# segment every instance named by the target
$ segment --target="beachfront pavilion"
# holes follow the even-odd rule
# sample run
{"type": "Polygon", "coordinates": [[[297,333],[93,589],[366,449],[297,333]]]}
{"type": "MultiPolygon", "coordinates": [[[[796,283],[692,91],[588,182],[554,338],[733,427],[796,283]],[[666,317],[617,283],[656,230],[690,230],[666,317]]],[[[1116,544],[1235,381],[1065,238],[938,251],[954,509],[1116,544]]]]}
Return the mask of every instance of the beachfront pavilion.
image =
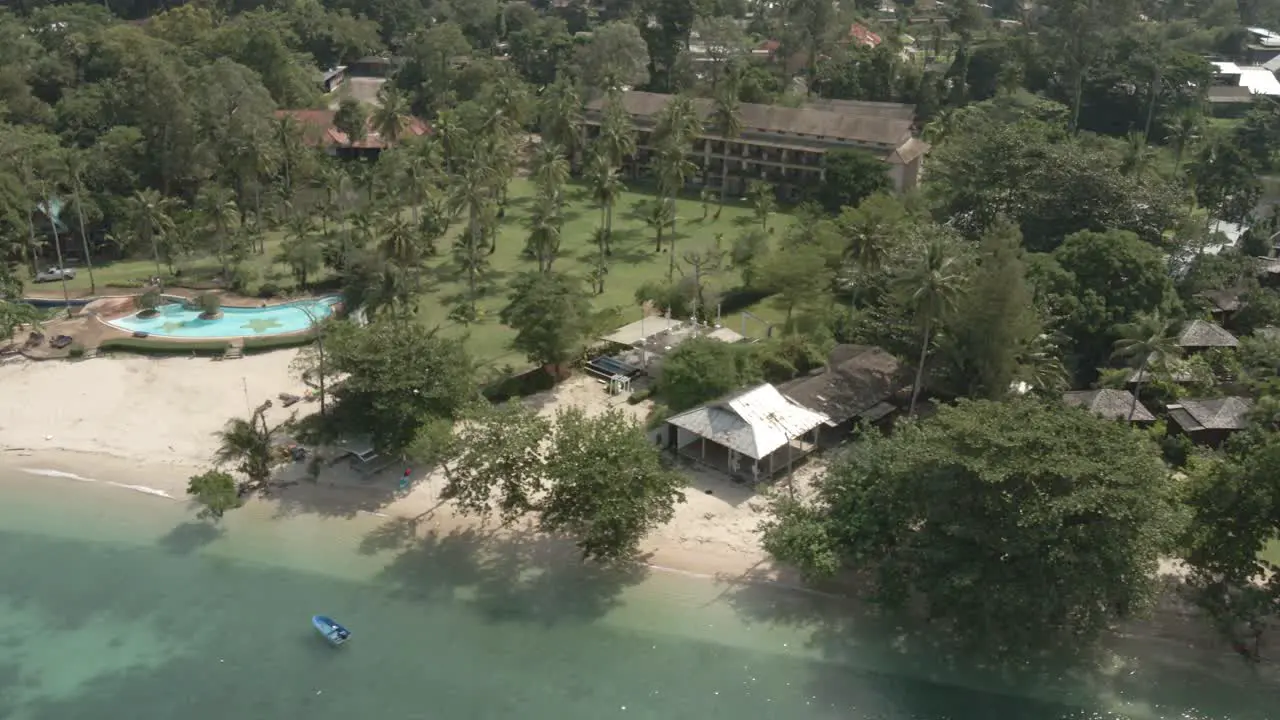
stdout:
{"type": "Polygon", "coordinates": [[[651,378],[657,379],[660,375],[663,358],[682,343],[695,337],[706,337],[728,343],[745,341],[744,336],[726,327],[686,322],[662,316],[652,316],[630,323],[598,339],[620,347],[618,352],[611,359],[628,366],[638,368],[651,378]]]}
{"type": "Polygon", "coordinates": [[[739,479],[755,482],[771,478],[778,473],[791,471],[795,464],[817,448],[817,430],[829,421],[825,415],[805,408],[787,399],[771,384],[764,384],[676,415],[666,421],[666,445],[680,455],[739,479]]]}

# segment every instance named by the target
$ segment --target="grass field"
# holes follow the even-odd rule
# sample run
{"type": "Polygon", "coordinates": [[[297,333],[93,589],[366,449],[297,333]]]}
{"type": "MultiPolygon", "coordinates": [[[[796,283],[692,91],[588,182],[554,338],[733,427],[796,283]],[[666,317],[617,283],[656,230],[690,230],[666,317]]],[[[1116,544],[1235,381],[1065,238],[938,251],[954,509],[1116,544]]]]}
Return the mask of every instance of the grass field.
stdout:
{"type": "MultiPolygon", "coordinates": [[[[525,357],[509,348],[514,331],[502,325],[497,315],[506,302],[509,282],[521,272],[536,270],[536,261],[523,255],[535,187],[527,179],[515,179],[510,186],[508,210],[502,222],[480,305],[481,319],[467,328],[449,321],[449,312],[466,291],[466,280],[447,252],[466,223],[456,222],[448,237],[439,242],[440,256],[429,261],[419,316],[425,324],[442,327],[446,333],[467,335],[469,347],[479,363],[492,367],[526,366],[525,357]]],[[[669,232],[664,234],[663,252],[654,252],[654,233],[640,214],[655,195],[641,191],[623,193],[614,209],[612,255],[604,293],[594,299],[597,309],[618,308],[622,325],[639,317],[634,292],[646,282],[666,279],[670,267],[669,232]]],[[[688,269],[681,257],[687,252],[705,249],[715,244],[717,234],[723,234],[723,250],[728,251],[747,226],[754,222],[751,208],[742,202],[727,204],[718,220],[714,219],[715,205],[705,219],[701,202],[693,197],[677,200],[676,275],[688,269]]],[[[594,236],[601,214],[583,186],[571,185],[559,256],[553,269],[586,276],[594,263],[594,236]]],[[[100,293],[105,286],[138,287],[156,272],[154,261],[145,258],[104,264],[94,268],[100,293]]],[[[266,240],[266,253],[252,256],[247,263],[255,278],[251,291],[269,280],[288,292],[295,288],[287,267],[273,261],[282,236],[275,232],[266,240]]],[[[212,278],[220,266],[212,256],[186,257],[177,264],[184,279],[212,278]]],[[[721,291],[740,285],[740,273],[727,267],[709,282],[721,291]]],[[[89,275],[82,268],[68,286],[78,296],[89,293],[89,275]]],[[[45,297],[61,296],[60,283],[46,283],[27,287],[45,297]]],[[[780,213],[770,223],[780,233],[790,217],[780,213]]]]}
{"type": "MultiPolygon", "coordinates": [[[[524,256],[528,217],[534,190],[530,181],[519,179],[511,184],[509,206],[498,236],[497,249],[490,259],[489,288],[480,304],[481,320],[469,327],[454,326],[447,318],[452,307],[466,290],[466,281],[450,260],[443,258],[433,261],[432,288],[423,300],[420,315],[424,322],[445,327],[451,332],[469,333],[469,347],[482,364],[524,366],[526,358],[508,347],[514,332],[501,324],[497,316],[507,300],[507,284],[522,271],[536,270],[536,261],[524,256]]],[[[622,325],[639,318],[634,292],[646,282],[666,279],[669,268],[668,234],[664,236],[662,253],[654,252],[654,233],[641,216],[645,205],[653,201],[654,195],[640,192],[624,192],[614,210],[612,254],[604,293],[594,299],[597,309],[620,308],[622,325]]],[[[704,221],[702,204],[694,198],[678,199],[676,244],[677,276],[688,267],[680,260],[685,253],[713,247],[717,234],[723,234],[723,249],[727,251],[752,220],[751,208],[742,204],[727,204],[718,221],[714,219],[715,206],[704,221]]],[[[600,222],[600,211],[588,198],[584,187],[573,186],[555,270],[586,276],[593,266],[595,254],[594,233],[600,222]]],[[[740,284],[740,275],[726,268],[711,284],[723,290],[740,284]]],[[[779,227],[788,217],[779,215],[772,224],[779,227]]]]}
{"type": "Polygon", "coordinates": [[[1261,558],[1280,567],[1280,540],[1273,540],[1265,547],[1261,554],[1261,558]]]}

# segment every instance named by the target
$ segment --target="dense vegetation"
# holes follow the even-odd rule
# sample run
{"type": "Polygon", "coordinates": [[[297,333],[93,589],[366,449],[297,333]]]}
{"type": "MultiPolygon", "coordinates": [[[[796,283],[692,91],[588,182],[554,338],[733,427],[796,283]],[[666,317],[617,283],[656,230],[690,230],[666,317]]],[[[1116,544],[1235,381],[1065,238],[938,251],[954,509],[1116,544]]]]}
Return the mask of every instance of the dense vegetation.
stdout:
{"type": "MultiPolygon", "coordinates": [[[[671,518],[680,485],[636,426],[567,414],[547,422],[517,407],[484,404],[468,332],[488,333],[499,318],[514,351],[560,378],[609,319],[617,287],[680,318],[744,306],[775,324],[773,339],[749,348],[694,341],[670,354],[657,398],[670,409],[688,408],[754,382],[787,380],[816,366],[835,342],[880,345],[910,369],[907,417],[888,438],[861,439],[818,483],[814,496],[780,504],[764,535],[770,551],[817,574],[867,570],[882,601],[903,609],[919,598],[947,629],[1013,655],[1043,640],[1079,641],[1144,608],[1158,557],[1185,557],[1192,594],[1244,652],[1280,606],[1279,568],[1263,552],[1280,539],[1276,420],[1280,349],[1266,330],[1280,324],[1280,292],[1259,279],[1255,255],[1270,255],[1279,220],[1259,203],[1280,139],[1280,103],[1258,102],[1231,118],[1210,114],[1211,56],[1245,60],[1249,26],[1280,27],[1280,3],[1045,0],[1024,14],[1019,3],[956,0],[943,12],[917,12],[906,2],[888,19],[875,2],[683,0],[533,3],[486,0],[292,0],[173,3],[115,0],[107,6],[21,1],[0,14],[0,332],[35,319],[17,297],[27,274],[75,255],[85,267],[141,258],[170,283],[191,281],[192,258],[205,258],[206,282],[247,293],[336,286],[373,321],[366,327],[335,323],[312,371],[338,380],[323,425],[366,429],[381,451],[443,465],[458,506],[571,534],[587,555],[610,560],[632,554],[646,530],[671,518]],[[779,207],[773,187],[753,181],[745,205],[722,194],[682,197],[699,178],[686,156],[700,129],[690,98],[710,99],[717,133],[741,133],[741,103],[802,104],[808,97],[912,103],[931,149],[922,192],[889,196],[882,168],[856,152],[831,157],[831,180],[799,207],[779,207]],[[1255,402],[1250,428],[1216,450],[1147,431],[1061,407],[1061,390],[1127,386],[1162,419],[1179,399],[1245,395],[1255,402]],[[622,167],[637,138],[618,96],[629,87],[677,94],[661,114],[645,195],[629,204],[622,167]],[[300,123],[275,110],[322,107],[337,101],[336,124],[353,142],[374,132],[394,145],[373,161],[340,161],[310,148],[300,123]],[[321,94],[319,71],[373,54],[396,58],[375,107],[321,94]],[[1211,318],[1214,291],[1236,295],[1244,306],[1215,319],[1243,338],[1240,348],[1185,356],[1175,339],[1186,321],[1211,318]],[[582,142],[583,104],[605,99],[599,139],[582,142]],[[1221,250],[1218,220],[1249,225],[1237,248],[1221,250]],[[853,22],[875,29],[882,43],[850,42],[853,22]],[[432,125],[426,138],[408,132],[413,115],[432,125]],[[631,263],[638,227],[645,230],[643,261],[631,263]],[[926,402],[942,407],[934,417],[915,417],[926,402]]],[[[212,471],[191,480],[215,517],[271,478],[273,429],[256,417],[228,425],[222,459],[243,478],[212,471]]]]}

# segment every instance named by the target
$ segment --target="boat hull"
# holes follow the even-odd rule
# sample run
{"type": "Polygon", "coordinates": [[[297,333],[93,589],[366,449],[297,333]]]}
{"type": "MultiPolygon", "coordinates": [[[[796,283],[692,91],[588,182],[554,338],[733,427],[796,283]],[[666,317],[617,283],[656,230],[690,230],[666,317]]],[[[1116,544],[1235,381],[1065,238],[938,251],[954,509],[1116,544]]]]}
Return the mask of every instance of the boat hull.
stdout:
{"type": "Polygon", "coordinates": [[[317,615],[312,617],[312,622],[313,626],[322,637],[331,644],[336,646],[344,643],[350,638],[350,632],[340,624],[326,616],[317,615]]]}

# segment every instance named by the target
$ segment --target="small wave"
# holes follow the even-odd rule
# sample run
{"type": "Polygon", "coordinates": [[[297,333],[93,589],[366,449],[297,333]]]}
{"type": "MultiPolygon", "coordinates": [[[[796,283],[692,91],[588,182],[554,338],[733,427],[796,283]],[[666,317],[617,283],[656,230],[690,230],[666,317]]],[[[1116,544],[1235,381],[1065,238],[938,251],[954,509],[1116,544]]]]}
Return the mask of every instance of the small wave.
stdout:
{"type": "Polygon", "coordinates": [[[110,481],[106,481],[107,485],[155,496],[161,497],[169,499],[174,499],[172,495],[163,490],[146,486],[121,483],[110,481]]]}
{"type": "Polygon", "coordinates": [[[147,486],[122,483],[111,481],[101,481],[97,479],[81,476],[73,473],[50,469],[38,468],[20,468],[21,471],[30,474],[40,476],[74,480],[80,482],[91,483],[102,482],[107,485],[149,495],[171,499],[175,498],[164,490],[147,486]]]}
{"type": "Polygon", "coordinates": [[[89,483],[98,482],[98,480],[77,475],[73,473],[49,469],[33,468],[20,468],[21,471],[29,474],[48,477],[52,477],[68,479],[89,483]]]}

